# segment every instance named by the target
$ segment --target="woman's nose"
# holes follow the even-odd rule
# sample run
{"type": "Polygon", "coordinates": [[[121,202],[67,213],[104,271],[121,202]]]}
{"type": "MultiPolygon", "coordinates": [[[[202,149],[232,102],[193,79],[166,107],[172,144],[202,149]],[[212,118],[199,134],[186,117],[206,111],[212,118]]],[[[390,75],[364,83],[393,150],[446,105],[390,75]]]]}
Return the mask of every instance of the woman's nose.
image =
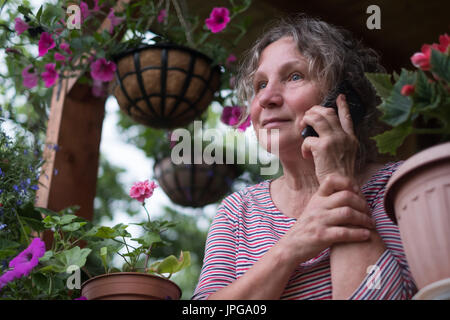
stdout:
{"type": "Polygon", "coordinates": [[[282,93],[280,89],[277,85],[268,85],[267,87],[263,89],[262,93],[260,96],[259,103],[262,108],[269,108],[278,107],[282,105],[283,101],[282,93]]]}

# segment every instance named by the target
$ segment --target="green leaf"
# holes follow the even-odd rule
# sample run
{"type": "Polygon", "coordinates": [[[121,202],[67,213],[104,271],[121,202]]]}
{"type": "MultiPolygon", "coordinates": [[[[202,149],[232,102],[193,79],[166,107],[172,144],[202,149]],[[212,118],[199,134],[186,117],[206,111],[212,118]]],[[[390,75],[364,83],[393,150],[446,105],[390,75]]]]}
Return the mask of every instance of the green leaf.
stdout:
{"type": "Polygon", "coordinates": [[[66,272],[69,266],[76,265],[81,268],[85,265],[87,256],[90,254],[91,250],[87,248],[81,249],[78,246],[68,250],[63,251],[55,255],[55,260],[54,269],[58,272],[66,272]]]}
{"type": "Polygon", "coordinates": [[[36,15],[36,19],[39,23],[40,22],[40,18],[43,10],[43,6],[41,5],[36,15]]]}
{"type": "Polygon", "coordinates": [[[370,73],[366,72],[365,75],[367,79],[371,82],[375,89],[377,94],[381,97],[383,101],[387,99],[390,95],[393,88],[393,86],[391,82],[391,77],[389,74],[381,73],[370,73]]]}
{"type": "Polygon", "coordinates": [[[33,285],[39,289],[41,291],[48,292],[48,290],[50,283],[50,279],[43,274],[41,273],[33,273],[32,276],[31,275],[33,285]]]}
{"type": "Polygon", "coordinates": [[[21,4],[18,8],[18,11],[25,16],[33,15],[32,11],[29,8],[22,5],[21,4]]]}
{"type": "Polygon", "coordinates": [[[159,233],[155,232],[145,232],[144,235],[138,238],[136,238],[130,239],[137,242],[145,247],[149,247],[154,243],[156,243],[161,242],[161,238],[159,233]]]}
{"type": "Polygon", "coordinates": [[[78,230],[88,222],[74,222],[72,223],[71,223],[62,227],[62,230],[68,232],[72,232],[78,230]]]}
{"type": "Polygon", "coordinates": [[[161,261],[155,263],[151,265],[150,270],[160,274],[167,273],[171,275],[182,270],[190,265],[191,261],[190,256],[190,251],[182,251],[178,259],[173,255],[170,256],[161,261]]]}
{"type": "Polygon", "coordinates": [[[123,237],[130,237],[131,235],[126,231],[127,225],[119,224],[112,228],[104,226],[100,227],[95,235],[95,236],[106,239],[113,239],[120,236],[123,237]]]}
{"type": "Polygon", "coordinates": [[[424,109],[428,109],[429,108],[433,109],[439,105],[440,100],[440,96],[436,94],[436,87],[435,83],[429,83],[428,78],[422,70],[419,70],[417,74],[417,80],[415,85],[415,89],[413,97],[415,106],[417,111],[420,112],[424,109]]]}
{"type": "Polygon", "coordinates": [[[391,93],[389,97],[378,107],[383,113],[381,120],[390,125],[394,127],[403,123],[408,120],[410,115],[413,102],[412,98],[401,94],[401,90],[405,84],[411,84],[415,83],[415,78],[416,74],[412,72],[402,69],[402,71],[399,80],[395,84],[391,93]]]}
{"type": "Polygon", "coordinates": [[[107,247],[104,247],[100,248],[100,254],[101,260],[105,270],[106,273],[108,269],[107,258],[108,253],[108,249],[107,247]]]}
{"type": "Polygon", "coordinates": [[[75,215],[67,214],[68,215],[63,215],[60,220],[59,223],[59,224],[64,225],[71,223],[71,222],[77,218],[79,218],[75,215]]]}
{"type": "Polygon", "coordinates": [[[433,48],[431,50],[430,66],[431,64],[430,71],[436,74],[441,78],[447,82],[447,83],[450,82],[450,56],[443,53],[433,48]]]}
{"type": "Polygon", "coordinates": [[[380,153],[390,153],[391,155],[395,155],[397,150],[403,143],[406,137],[412,133],[412,127],[410,122],[406,122],[392,129],[374,137],[373,138],[376,142],[377,147],[380,153]]]}

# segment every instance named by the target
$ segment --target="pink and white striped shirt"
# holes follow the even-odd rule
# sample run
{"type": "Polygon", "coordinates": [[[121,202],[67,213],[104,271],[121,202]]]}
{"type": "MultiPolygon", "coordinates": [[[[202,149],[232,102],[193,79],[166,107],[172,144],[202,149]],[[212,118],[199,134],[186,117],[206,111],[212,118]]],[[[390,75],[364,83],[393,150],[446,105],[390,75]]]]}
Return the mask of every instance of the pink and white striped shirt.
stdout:
{"type": "MultiPolygon", "coordinates": [[[[199,281],[192,299],[206,299],[209,295],[230,284],[240,277],[276,243],[291,227],[297,220],[286,216],[275,207],[270,195],[270,179],[229,195],[222,202],[211,225],[206,242],[204,261],[199,281]]],[[[383,205],[383,197],[387,181],[401,162],[387,164],[375,174],[370,179],[362,188],[375,220],[378,233],[384,241],[387,249],[379,258],[375,266],[351,296],[350,299],[411,299],[417,290],[405,258],[398,228],[385,213],[383,205]]],[[[314,258],[299,265],[292,274],[280,299],[332,299],[330,264],[330,251],[328,247],[314,258]]]]}

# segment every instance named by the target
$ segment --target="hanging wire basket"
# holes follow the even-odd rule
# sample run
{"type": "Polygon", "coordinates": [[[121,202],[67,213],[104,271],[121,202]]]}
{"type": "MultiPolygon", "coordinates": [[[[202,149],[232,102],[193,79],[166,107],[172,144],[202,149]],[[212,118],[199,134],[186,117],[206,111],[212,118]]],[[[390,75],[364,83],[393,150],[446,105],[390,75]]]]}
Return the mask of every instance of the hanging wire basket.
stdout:
{"type": "Polygon", "coordinates": [[[212,60],[205,55],[190,48],[168,43],[158,43],[125,52],[115,58],[117,66],[116,73],[116,78],[112,86],[112,92],[116,98],[121,109],[124,112],[137,122],[158,129],[171,129],[185,126],[201,115],[208,107],[213,99],[215,93],[220,87],[220,68],[212,65],[212,60]]]}
{"type": "Polygon", "coordinates": [[[242,172],[238,166],[233,164],[207,164],[203,163],[199,164],[181,164],[177,165],[172,162],[169,156],[155,163],[154,170],[155,177],[161,187],[169,198],[175,203],[182,206],[193,207],[202,207],[208,204],[215,203],[224,197],[230,191],[234,179],[238,177],[242,172]]]}

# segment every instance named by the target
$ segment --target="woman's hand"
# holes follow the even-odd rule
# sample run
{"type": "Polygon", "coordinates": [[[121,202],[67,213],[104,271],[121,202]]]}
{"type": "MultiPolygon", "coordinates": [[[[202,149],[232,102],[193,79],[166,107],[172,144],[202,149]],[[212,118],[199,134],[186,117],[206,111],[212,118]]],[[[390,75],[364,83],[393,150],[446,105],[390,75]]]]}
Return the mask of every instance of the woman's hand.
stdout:
{"type": "Polygon", "coordinates": [[[321,185],[326,176],[333,173],[337,173],[354,179],[355,175],[355,162],[358,145],[358,141],[354,133],[353,124],[347,103],[346,103],[344,94],[340,94],[337,99],[338,116],[334,109],[321,106],[314,106],[306,112],[300,124],[300,131],[308,125],[312,125],[320,137],[306,137],[301,147],[302,155],[305,159],[312,156],[314,160],[316,176],[321,185]]]}
{"type": "Polygon", "coordinates": [[[321,184],[318,190],[312,197],[297,221],[282,240],[287,247],[289,251],[296,255],[295,259],[300,263],[309,260],[333,244],[341,242],[358,242],[368,240],[370,235],[370,230],[375,228],[375,223],[370,217],[370,211],[366,201],[350,178],[337,174],[329,174],[321,184]]]}

